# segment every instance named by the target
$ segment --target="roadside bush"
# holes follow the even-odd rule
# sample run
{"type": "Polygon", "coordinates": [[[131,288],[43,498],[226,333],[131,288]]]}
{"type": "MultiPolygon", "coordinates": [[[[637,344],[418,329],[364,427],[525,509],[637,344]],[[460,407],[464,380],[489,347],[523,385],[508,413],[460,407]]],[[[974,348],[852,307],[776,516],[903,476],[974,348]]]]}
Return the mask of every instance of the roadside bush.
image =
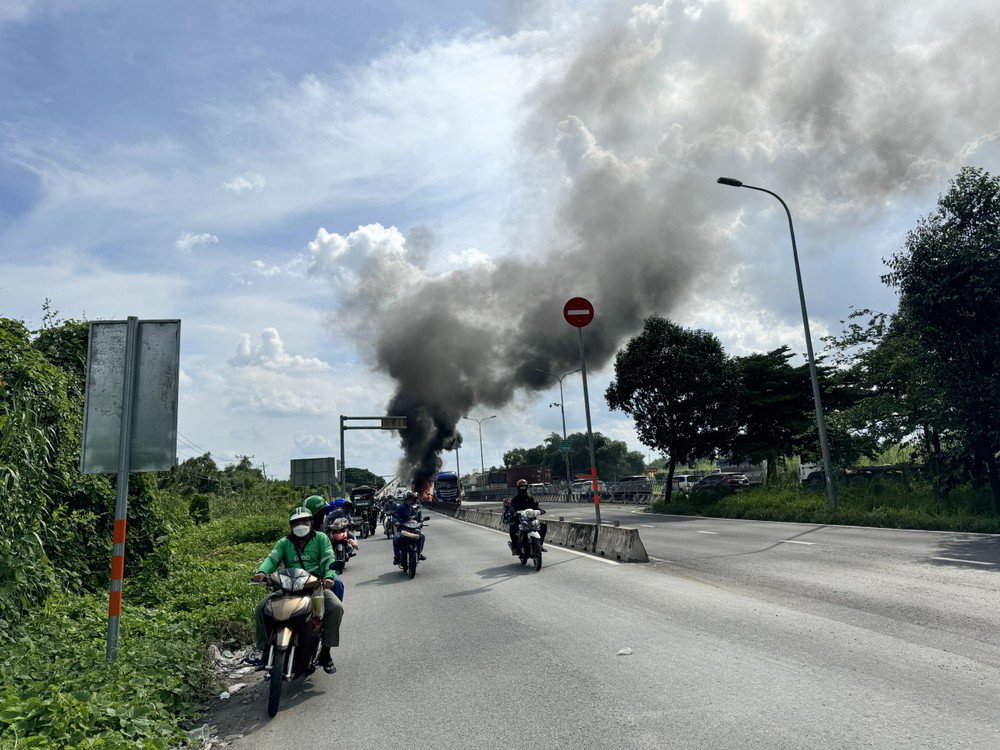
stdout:
{"type": "Polygon", "coordinates": [[[660,500],[651,505],[652,512],[746,519],[938,530],[1000,533],[1000,517],[993,513],[988,491],[966,486],[958,488],[945,499],[939,498],[931,482],[882,480],[855,484],[838,488],[838,507],[831,511],[823,489],[806,489],[797,484],[785,483],[758,486],[741,493],[722,496],[711,496],[698,494],[676,495],[667,506],[660,500]]]}

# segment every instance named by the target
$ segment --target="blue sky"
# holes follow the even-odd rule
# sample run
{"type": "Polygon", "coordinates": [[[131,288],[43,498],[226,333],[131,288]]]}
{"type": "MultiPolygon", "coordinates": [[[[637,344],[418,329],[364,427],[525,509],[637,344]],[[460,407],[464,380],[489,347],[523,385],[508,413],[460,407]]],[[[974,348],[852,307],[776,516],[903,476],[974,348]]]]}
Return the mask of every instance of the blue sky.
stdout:
{"type": "MultiPolygon", "coordinates": [[[[380,310],[418,296],[443,277],[464,289],[485,278],[504,285],[502,258],[538,259],[547,281],[532,294],[594,293],[615,309],[632,294],[612,270],[655,262],[685,279],[668,297],[639,300],[637,309],[712,330],[734,355],[788,344],[801,351],[802,338],[783,218],[764,195],[715,187],[714,176],[728,174],[781,191],[795,213],[815,336],[835,330],[851,306],[892,309],[895,297],[878,282],[883,257],[893,252],[963,163],[997,171],[1000,110],[996,97],[998,19],[989,2],[884,4],[690,0],[666,2],[188,2],[141,4],[109,0],[7,0],[0,8],[0,313],[38,323],[45,297],[66,316],[183,319],[181,433],[224,460],[247,452],[281,476],[290,457],[336,453],[338,414],[381,413],[393,391],[393,380],[375,367],[370,337],[381,330],[380,310]],[[623,257],[603,279],[577,269],[619,247],[623,257]],[[660,234],[671,236],[668,255],[634,255],[629,248],[655,245],[660,234]],[[595,248],[589,236],[605,230],[622,242],[595,248]],[[639,191],[601,193],[614,179],[639,191]],[[566,267],[547,262],[558,250],[572,260],[566,267]],[[627,210],[600,213],[627,194],[627,210]]],[[[497,464],[508,447],[535,444],[560,426],[555,389],[516,395],[487,425],[486,461],[497,464]]],[[[394,470],[400,452],[386,434],[354,433],[348,461],[382,473],[394,470]]],[[[608,412],[595,396],[595,426],[643,450],[626,418],[608,412]]],[[[569,429],[582,429],[581,397],[572,386],[566,391],[569,429]]],[[[611,374],[606,361],[594,372],[593,393],[601,393],[611,374]]]]}

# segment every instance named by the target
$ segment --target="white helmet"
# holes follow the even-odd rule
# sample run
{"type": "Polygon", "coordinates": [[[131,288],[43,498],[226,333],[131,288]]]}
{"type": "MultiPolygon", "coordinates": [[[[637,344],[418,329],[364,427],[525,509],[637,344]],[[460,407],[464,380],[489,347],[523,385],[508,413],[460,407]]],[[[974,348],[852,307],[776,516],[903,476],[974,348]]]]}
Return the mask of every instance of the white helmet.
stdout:
{"type": "Polygon", "coordinates": [[[313,515],[306,507],[301,506],[294,509],[291,513],[289,519],[289,523],[292,523],[297,520],[306,519],[311,520],[313,515]]]}

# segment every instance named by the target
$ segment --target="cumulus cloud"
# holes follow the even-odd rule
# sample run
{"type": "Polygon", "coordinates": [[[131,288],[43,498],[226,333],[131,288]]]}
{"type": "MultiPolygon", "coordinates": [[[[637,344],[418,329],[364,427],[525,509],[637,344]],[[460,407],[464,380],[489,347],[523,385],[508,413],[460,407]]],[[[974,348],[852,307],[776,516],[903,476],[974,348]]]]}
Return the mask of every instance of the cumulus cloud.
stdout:
{"type": "Polygon", "coordinates": [[[331,440],[322,435],[307,433],[299,433],[294,436],[293,441],[294,446],[301,453],[316,455],[329,454],[336,451],[338,446],[331,440]]]}
{"type": "Polygon", "coordinates": [[[235,367],[259,367],[272,370],[290,371],[295,370],[304,371],[329,370],[329,365],[318,358],[289,354],[277,329],[269,327],[260,332],[260,343],[254,344],[249,334],[241,334],[235,356],[228,362],[235,367]]]}
{"type": "Polygon", "coordinates": [[[489,255],[476,248],[470,248],[458,253],[449,253],[448,260],[451,265],[457,268],[467,269],[471,270],[478,269],[490,271],[496,267],[489,255]]]}
{"type": "Polygon", "coordinates": [[[258,173],[246,172],[223,184],[224,189],[237,194],[262,190],[266,184],[264,176],[258,173]]]}
{"type": "Polygon", "coordinates": [[[175,242],[175,246],[183,253],[190,253],[192,249],[211,244],[218,244],[219,238],[213,234],[207,233],[200,233],[196,234],[185,231],[180,236],[175,242]]]}

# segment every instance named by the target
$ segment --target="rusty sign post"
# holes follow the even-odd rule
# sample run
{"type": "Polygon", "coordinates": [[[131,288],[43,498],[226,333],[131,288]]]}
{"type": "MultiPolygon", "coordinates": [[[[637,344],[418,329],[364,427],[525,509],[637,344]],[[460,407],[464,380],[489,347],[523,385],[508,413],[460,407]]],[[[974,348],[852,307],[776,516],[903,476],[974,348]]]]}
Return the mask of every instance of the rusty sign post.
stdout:
{"type": "Polygon", "coordinates": [[[106,657],[113,662],[118,653],[122,596],[129,474],[134,471],[141,472],[170,470],[176,462],[177,411],[179,368],[180,320],[139,321],[135,316],[124,321],[92,321],[89,333],[81,465],[82,474],[117,473],[110,584],[106,657]]]}

